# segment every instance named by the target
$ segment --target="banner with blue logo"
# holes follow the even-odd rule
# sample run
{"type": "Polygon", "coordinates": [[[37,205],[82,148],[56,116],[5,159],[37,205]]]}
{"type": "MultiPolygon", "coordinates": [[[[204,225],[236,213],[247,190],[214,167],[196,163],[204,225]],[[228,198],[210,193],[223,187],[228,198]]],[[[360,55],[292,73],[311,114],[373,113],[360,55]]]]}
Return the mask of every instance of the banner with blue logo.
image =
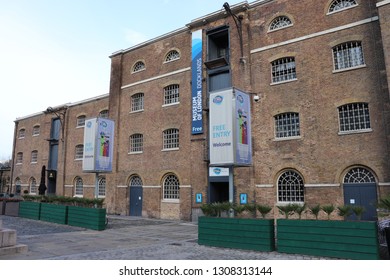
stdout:
{"type": "Polygon", "coordinates": [[[251,125],[250,96],[247,94],[235,88],[235,109],[234,107],[235,115],[235,124],[236,144],[236,148],[235,165],[248,165],[252,164],[252,154],[251,131],[251,125]]]}
{"type": "Polygon", "coordinates": [[[199,30],[192,33],[192,87],[192,128],[191,130],[193,135],[203,133],[203,108],[202,104],[203,96],[202,92],[203,88],[202,67],[202,30],[199,30]]]}

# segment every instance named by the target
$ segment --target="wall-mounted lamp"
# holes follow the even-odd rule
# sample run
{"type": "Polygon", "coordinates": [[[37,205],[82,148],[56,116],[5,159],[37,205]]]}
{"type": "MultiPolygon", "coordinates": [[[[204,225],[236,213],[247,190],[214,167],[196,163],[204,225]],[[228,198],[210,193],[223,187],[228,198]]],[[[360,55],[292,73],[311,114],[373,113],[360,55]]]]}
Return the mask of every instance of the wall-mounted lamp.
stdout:
{"type": "Polygon", "coordinates": [[[242,60],[243,56],[243,47],[242,28],[242,22],[243,18],[240,14],[240,16],[235,15],[232,11],[229,4],[226,1],[223,5],[224,10],[225,8],[226,13],[230,15],[233,19],[237,28],[240,42],[241,58],[242,60]]]}

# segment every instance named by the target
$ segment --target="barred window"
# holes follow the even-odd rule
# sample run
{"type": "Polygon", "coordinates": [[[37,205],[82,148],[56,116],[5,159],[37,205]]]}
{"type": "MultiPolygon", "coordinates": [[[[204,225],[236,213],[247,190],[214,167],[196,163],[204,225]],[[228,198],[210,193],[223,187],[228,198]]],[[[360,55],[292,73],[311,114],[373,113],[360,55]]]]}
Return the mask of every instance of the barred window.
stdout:
{"type": "Polygon", "coordinates": [[[295,58],[293,57],[286,57],[274,61],[270,64],[272,64],[272,83],[284,82],[285,81],[294,80],[297,78],[296,73],[296,69],[295,58]]]}
{"type": "Polygon", "coordinates": [[[278,202],[304,202],[304,185],[302,177],[295,171],[289,170],[280,175],[278,182],[278,202]]]}
{"type": "Polygon", "coordinates": [[[345,175],[344,179],[344,183],[375,183],[376,181],[374,175],[370,171],[365,168],[359,167],[357,167],[352,169],[345,175]]]}
{"type": "Polygon", "coordinates": [[[142,152],[143,150],[143,135],[141,134],[134,134],[130,136],[130,153],[135,153],[142,152]]]}
{"type": "Polygon", "coordinates": [[[165,62],[168,62],[180,59],[180,55],[178,51],[177,50],[173,50],[169,52],[168,52],[167,56],[166,54],[165,62]]]}
{"type": "Polygon", "coordinates": [[[83,181],[81,177],[76,177],[74,181],[75,193],[76,196],[83,196],[83,181]]]}
{"type": "Polygon", "coordinates": [[[99,117],[104,118],[108,118],[109,114],[109,110],[105,109],[107,110],[103,110],[99,113],[99,117]]]}
{"type": "Polygon", "coordinates": [[[38,161],[38,152],[39,151],[35,150],[31,152],[31,163],[37,163],[38,161]]]}
{"type": "Polygon", "coordinates": [[[35,178],[33,177],[32,177],[29,182],[30,195],[31,194],[37,194],[37,183],[35,178]]]}
{"type": "Polygon", "coordinates": [[[16,164],[22,164],[23,162],[23,154],[24,153],[21,152],[17,153],[16,158],[16,164]]]}
{"type": "Polygon", "coordinates": [[[280,114],[275,116],[275,137],[277,138],[281,138],[296,137],[300,136],[300,128],[299,113],[295,113],[289,112],[290,113],[286,113],[280,114]]]}
{"type": "Polygon", "coordinates": [[[75,159],[83,159],[84,149],[84,145],[80,144],[76,146],[75,149],[75,159]]]}
{"type": "Polygon", "coordinates": [[[163,132],[163,148],[164,150],[175,149],[179,148],[179,130],[177,129],[168,129],[163,132]]]}
{"type": "Polygon", "coordinates": [[[131,112],[140,111],[144,109],[144,93],[138,93],[131,96],[131,112]]]}
{"type": "Polygon", "coordinates": [[[140,61],[139,61],[135,63],[133,67],[132,72],[135,73],[140,71],[145,70],[145,66],[144,62],[140,61]]]}
{"type": "Polygon", "coordinates": [[[20,129],[18,134],[18,138],[24,138],[25,136],[25,134],[26,130],[24,129],[20,129]]]}
{"type": "Polygon", "coordinates": [[[130,179],[129,186],[132,187],[142,187],[143,185],[142,179],[138,176],[132,176],[130,179]]]}
{"type": "Polygon", "coordinates": [[[331,13],[347,9],[348,8],[355,6],[357,6],[357,4],[356,0],[334,0],[330,5],[329,9],[329,13],[331,13]]]}
{"type": "Polygon", "coordinates": [[[40,127],[41,126],[37,125],[33,127],[33,130],[32,135],[34,136],[38,136],[40,133],[40,127]]]}
{"type": "Polygon", "coordinates": [[[175,175],[171,174],[169,174],[164,178],[163,185],[163,198],[166,199],[179,199],[180,197],[179,191],[180,187],[180,184],[178,179],[175,175]]]}
{"type": "Polygon", "coordinates": [[[339,118],[340,132],[349,132],[367,130],[371,130],[370,119],[369,108],[367,103],[353,103],[347,104],[342,106],[338,108],[339,114],[339,118]]]}
{"type": "Polygon", "coordinates": [[[85,125],[86,116],[84,115],[80,115],[82,116],[78,116],[77,119],[76,126],[79,127],[84,127],[85,125]]]}
{"type": "Polygon", "coordinates": [[[339,70],[351,68],[363,65],[365,65],[362,46],[361,42],[357,41],[353,41],[338,45],[333,48],[334,68],[335,70],[339,70]]]}
{"type": "Polygon", "coordinates": [[[292,25],[292,21],[286,16],[278,16],[272,21],[270,25],[269,30],[270,31],[281,29],[292,25]]]}
{"type": "Polygon", "coordinates": [[[106,178],[104,177],[99,177],[98,182],[98,196],[101,197],[105,197],[106,193],[106,178]]]}
{"type": "Polygon", "coordinates": [[[176,103],[180,102],[179,101],[179,85],[177,84],[173,84],[175,85],[170,85],[164,88],[164,105],[176,103]]]}

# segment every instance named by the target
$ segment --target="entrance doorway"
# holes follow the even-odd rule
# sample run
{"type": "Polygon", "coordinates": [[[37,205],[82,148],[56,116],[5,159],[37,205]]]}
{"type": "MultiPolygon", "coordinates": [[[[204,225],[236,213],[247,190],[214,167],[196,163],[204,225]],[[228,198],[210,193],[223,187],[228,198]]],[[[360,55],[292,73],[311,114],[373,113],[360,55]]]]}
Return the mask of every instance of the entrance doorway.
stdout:
{"type": "Polygon", "coordinates": [[[209,197],[210,203],[217,202],[224,202],[229,201],[229,182],[210,182],[209,195],[209,197]]]}
{"type": "MultiPolygon", "coordinates": [[[[370,171],[366,169],[361,167],[357,167],[350,170],[346,175],[344,179],[343,189],[344,191],[344,204],[354,206],[360,206],[364,207],[365,211],[362,216],[362,220],[370,220],[374,221],[377,220],[377,213],[376,209],[377,199],[377,187],[374,175],[370,171]]],[[[354,214],[348,218],[351,220],[356,220],[357,218],[354,214]]]]}
{"type": "Polygon", "coordinates": [[[130,180],[130,203],[129,207],[130,211],[129,212],[130,216],[142,216],[143,193],[142,183],[142,179],[138,176],[132,176],[130,180]]]}

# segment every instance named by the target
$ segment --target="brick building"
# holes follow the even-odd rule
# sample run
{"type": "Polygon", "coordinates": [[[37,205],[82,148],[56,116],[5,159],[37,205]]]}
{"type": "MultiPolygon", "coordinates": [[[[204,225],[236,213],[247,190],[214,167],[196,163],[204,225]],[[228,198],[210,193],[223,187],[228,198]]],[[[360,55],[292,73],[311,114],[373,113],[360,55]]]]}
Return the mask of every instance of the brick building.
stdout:
{"type": "Polygon", "coordinates": [[[116,121],[113,172],[99,176],[99,194],[104,196],[108,212],[127,215],[186,220],[196,219],[201,203],[227,200],[263,203],[273,206],[293,202],[315,204],[356,204],[366,206],[366,219],[376,219],[375,201],[390,192],[390,113],[389,92],[390,70],[390,0],[330,0],[314,1],[260,0],[249,3],[245,1],[231,6],[225,3],[221,10],[193,20],[184,27],[125,50],[117,51],[111,55],[111,78],[109,94],[88,100],[48,109],[44,112],[16,120],[13,170],[12,175],[14,187],[18,185],[34,193],[33,182],[39,181],[42,164],[56,176],[48,180],[48,192],[66,195],[93,196],[94,175],[83,173],[81,169],[83,120],[103,114],[116,121]],[[235,97],[239,91],[250,96],[250,117],[243,122],[251,128],[251,164],[245,166],[230,164],[213,164],[209,156],[215,146],[209,144],[213,135],[210,128],[214,92],[222,100],[229,91],[235,97]]]}

